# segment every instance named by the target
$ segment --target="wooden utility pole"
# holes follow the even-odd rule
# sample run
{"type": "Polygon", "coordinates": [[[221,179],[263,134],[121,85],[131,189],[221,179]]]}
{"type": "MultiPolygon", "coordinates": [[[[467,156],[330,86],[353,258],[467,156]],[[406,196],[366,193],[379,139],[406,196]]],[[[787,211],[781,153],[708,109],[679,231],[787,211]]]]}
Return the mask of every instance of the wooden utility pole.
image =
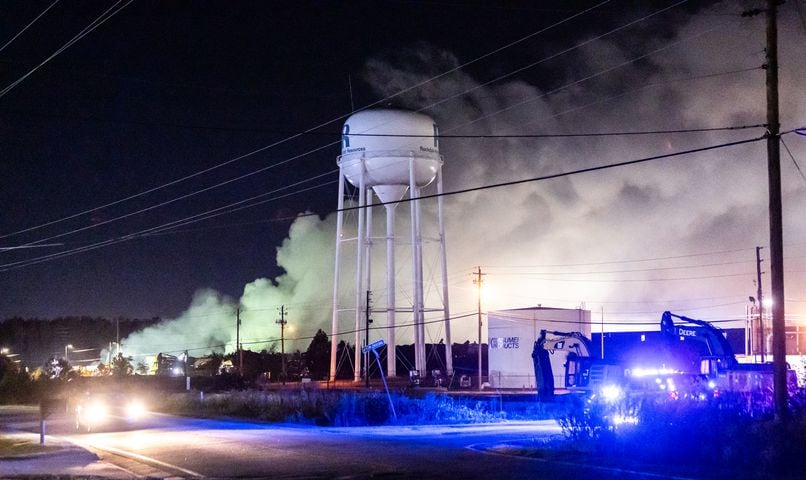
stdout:
{"type": "Polygon", "coordinates": [[[478,318],[478,388],[480,392],[482,389],[482,313],[481,306],[482,284],[482,275],[480,265],[475,273],[474,283],[477,287],[477,296],[478,318]]]}
{"type": "Polygon", "coordinates": [[[286,366],[286,362],[284,350],[284,328],[287,323],[287,320],[285,320],[285,316],[286,312],[283,304],[280,308],[280,318],[275,322],[281,326],[281,376],[282,384],[285,385],[285,381],[287,376],[286,366]]]}
{"type": "Polygon", "coordinates": [[[786,378],[786,362],[783,254],[782,203],[780,157],[780,136],[778,82],[777,25],[777,4],[779,0],[767,0],[766,57],[767,122],[768,126],[767,144],[769,191],[770,257],[770,270],[772,305],[772,349],[774,368],[774,398],[776,417],[781,418],[786,417],[788,400],[786,378]]]}
{"type": "Polygon", "coordinates": [[[604,349],[605,345],[604,328],[604,309],[602,305],[601,310],[601,339],[600,337],[601,345],[600,351],[601,355],[600,356],[603,361],[604,359],[604,349]]]}
{"type": "Polygon", "coordinates": [[[240,314],[240,309],[236,309],[236,350],[239,356],[239,373],[242,378],[243,376],[243,353],[241,348],[240,335],[240,327],[241,323],[240,314]]]}
{"type": "Polygon", "coordinates": [[[757,267],[757,294],[758,304],[757,308],[758,316],[758,350],[760,354],[760,359],[761,363],[765,363],[765,334],[763,314],[764,313],[763,304],[763,299],[761,262],[760,251],[762,247],[758,246],[756,247],[757,267]]]}

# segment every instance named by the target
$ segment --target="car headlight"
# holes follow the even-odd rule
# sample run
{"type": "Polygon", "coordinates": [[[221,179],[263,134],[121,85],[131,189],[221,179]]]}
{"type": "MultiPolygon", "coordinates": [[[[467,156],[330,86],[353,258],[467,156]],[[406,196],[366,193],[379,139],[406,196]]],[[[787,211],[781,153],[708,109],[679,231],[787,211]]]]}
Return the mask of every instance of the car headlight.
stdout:
{"type": "Polygon", "coordinates": [[[136,400],[129,402],[126,406],[126,415],[127,419],[132,420],[138,420],[145,416],[146,412],[145,405],[141,402],[136,400]]]}
{"type": "Polygon", "coordinates": [[[83,422],[89,424],[97,424],[103,422],[109,414],[107,405],[104,403],[99,401],[95,401],[79,407],[79,414],[83,422]]]}

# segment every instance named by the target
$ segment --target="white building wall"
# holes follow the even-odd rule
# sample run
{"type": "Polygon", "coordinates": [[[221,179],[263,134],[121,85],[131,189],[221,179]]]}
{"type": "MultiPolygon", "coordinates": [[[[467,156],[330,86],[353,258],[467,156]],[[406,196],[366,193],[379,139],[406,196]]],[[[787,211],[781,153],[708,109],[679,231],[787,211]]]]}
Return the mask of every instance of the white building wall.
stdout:
{"type": "MultiPolygon", "coordinates": [[[[489,382],[492,388],[521,389],[536,389],[532,356],[533,346],[541,330],[570,332],[577,331],[590,338],[591,332],[591,317],[590,310],[535,307],[531,308],[488,312],[489,364],[489,382]]],[[[552,355],[551,359],[556,385],[563,385],[565,356],[552,355]]]]}

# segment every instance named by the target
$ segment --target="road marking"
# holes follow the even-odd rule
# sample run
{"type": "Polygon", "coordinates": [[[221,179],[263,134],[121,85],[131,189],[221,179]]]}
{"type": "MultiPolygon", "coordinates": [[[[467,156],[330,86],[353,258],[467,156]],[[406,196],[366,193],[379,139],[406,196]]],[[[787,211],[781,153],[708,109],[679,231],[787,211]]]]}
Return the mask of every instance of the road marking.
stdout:
{"type": "Polygon", "coordinates": [[[102,447],[95,445],[86,444],[81,446],[83,446],[98,450],[103,451],[149,464],[177,472],[180,472],[192,477],[204,478],[204,475],[196,472],[149,457],[140,454],[106,446],[102,447]]]}

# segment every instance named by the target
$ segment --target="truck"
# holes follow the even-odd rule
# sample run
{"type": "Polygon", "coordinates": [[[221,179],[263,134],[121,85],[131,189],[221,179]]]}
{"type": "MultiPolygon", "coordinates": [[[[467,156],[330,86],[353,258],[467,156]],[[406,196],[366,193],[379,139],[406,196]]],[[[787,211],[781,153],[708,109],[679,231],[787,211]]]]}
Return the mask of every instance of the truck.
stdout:
{"type": "Polygon", "coordinates": [[[627,391],[668,395],[674,398],[693,396],[700,398],[717,396],[725,392],[735,392],[743,394],[766,394],[772,391],[772,364],[739,364],[721,329],[708,322],[679,315],[666,311],[661,316],[659,340],[631,353],[628,358],[614,359],[593,357],[590,339],[579,332],[565,332],[541,330],[532,352],[538,399],[551,401],[556,392],[580,393],[590,395],[617,396],[627,391]],[[560,384],[556,385],[554,369],[561,364],[563,369],[560,384]]]}

